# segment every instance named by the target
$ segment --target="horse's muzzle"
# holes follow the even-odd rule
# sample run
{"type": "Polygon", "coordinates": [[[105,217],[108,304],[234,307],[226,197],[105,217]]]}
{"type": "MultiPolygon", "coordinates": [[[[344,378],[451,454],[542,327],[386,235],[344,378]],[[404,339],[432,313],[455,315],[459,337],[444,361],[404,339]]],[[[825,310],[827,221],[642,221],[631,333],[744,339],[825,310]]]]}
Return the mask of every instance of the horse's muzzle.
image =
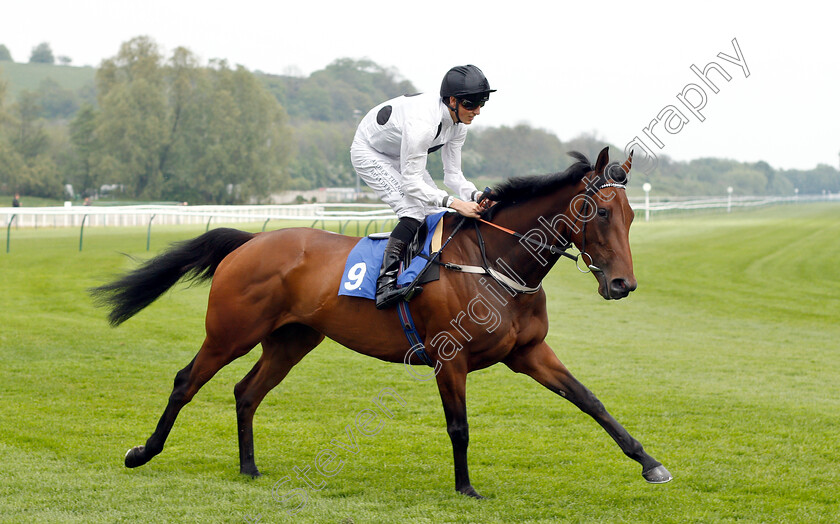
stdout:
{"type": "Polygon", "coordinates": [[[637,288],[637,284],[634,279],[632,282],[622,278],[615,278],[609,281],[608,288],[608,299],[619,299],[627,297],[629,294],[637,288]]]}

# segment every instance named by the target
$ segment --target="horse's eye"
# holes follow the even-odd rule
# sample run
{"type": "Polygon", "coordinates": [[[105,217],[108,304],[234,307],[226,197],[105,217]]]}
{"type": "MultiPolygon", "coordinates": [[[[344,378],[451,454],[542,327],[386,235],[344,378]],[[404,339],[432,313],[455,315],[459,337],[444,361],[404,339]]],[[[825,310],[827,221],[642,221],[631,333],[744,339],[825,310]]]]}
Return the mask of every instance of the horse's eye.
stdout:
{"type": "Polygon", "coordinates": [[[609,214],[609,211],[605,208],[600,208],[597,210],[597,214],[601,217],[603,218],[607,218],[609,214]]]}

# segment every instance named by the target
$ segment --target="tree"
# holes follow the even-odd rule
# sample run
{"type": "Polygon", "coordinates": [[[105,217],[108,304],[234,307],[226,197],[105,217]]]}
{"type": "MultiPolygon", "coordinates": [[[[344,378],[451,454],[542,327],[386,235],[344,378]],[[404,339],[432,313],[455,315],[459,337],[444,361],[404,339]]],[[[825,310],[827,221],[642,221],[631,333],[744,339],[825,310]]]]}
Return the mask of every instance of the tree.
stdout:
{"type": "Polygon", "coordinates": [[[48,147],[48,138],[44,128],[43,123],[40,119],[41,107],[36,93],[26,90],[19,95],[17,103],[12,108],[14,132],[10,137],[10,141],[15,150],[20,153],[24,160],[31,161],[46,152],[48,147]]]}
{"type": "Polygon", "coordinates": [[[79,119],[72,139],[74,144],[88,144],[93,152],[89,155],[77,155],[80,161],[83,157],[94,175],[110,173],[111,179],[100,179],[105,183],[123,183],[128,194],[137,198],[219,203],[232,203],[267,197],[270,191],[282,187],[288,179],[285,167],[288,161],[290,142],[285,113],[276,100],[253,74],[241,67],[231,70],[225,62],[214,62],[208,67],[201,67],[196,57],[187,49],[177,48],[165,63],[154,41],[140,36],[124,44],[116,57],[104,61],[97,74],[99,110],[92,118],[94,125],[79,119]]]}
{"type": "Polygon", "coordinates": [[[29,63],[40,63],[53,64],[55,63],[55,59],[49,43],[44,42],[33,48],[29,61],[29,63]]]}
{"type": "Polygon", "coordinates": [[[820,194],[824,191],[828,191],[834,193],[840,192],[840,174],[835,167],[823,164],[819,164],[815,169],[809,171],[793,170],[782,171],[782,173],[785,178],[790,181],[791,185],[799,190],[799,194],[820,194]]]}
{"type": "Polygon", "coordinates": [[[78,112],[70,125],[70,140],[73,147],[70,158],[70,167],[67,174],[68,181],[82,194],[90,195],[97,191],[102,166],[96,165],[96,154],[99,146],[96,133],[96,124],[97,112],[92,105],[86,104],[78,112]]]}
{"type": "MultiPolygon", "coordinates": [[[[18,191],[31,195],[54,198],[60,197],[62,190],[61,176],[53,157],[52,143],[41,118],[37,95],[30,91],[23,91],[7,113],[0,104],[0,186],[10,191],[18,191]]],[[[0,101],[4,90],[0,85],[0,101]]]]}
{"type": "MultiPolygon", "coordinates": [[[[470,148],[476,153],[480,154],[480,172],[471,174],[499,178],[556,172],[567,162],[563,157],[565,152],[560,141],[555,135],[521,124],[511,128],[506,126],[486,129],[468,135],[467,140],[474,145],[470,148]]],[[[469,150],[469,145],[464,149],[469,150]]]]}
{"type": "Polygon", "coordinates": [[[265,76],[264,81],[286,110],[290,116],[329,122],[357,122],[358,116],[383,101],[404,94],[415,93],[416,89],[408,80],[400,80],[397,70],[383,68],[368,60],[354,60],[345,58],[336,60],[324,69],[313,73],[308,78],[265,76]]]}
{"type": "Polygon", "coordinates": [[[294,153],[290,171],[294,174],[296,187],[308,189],[320,187],[351,186],[355,185],[356,175],[349,158],[349,145],[352,141],[356,126],[345,123],[331,123],[316,121],[299,122],[294,129],[293,135],[294,153]]]}
{"type": "Polygon", "coordinates": [[[10,52],[6,46],[2,44],[0,44],[0,61],[13,61],[10,52]]]}
{"type": "Polygon", "coordinates": [[[9,117],[6,113],[4,103],[6,86],[5,82],[0,82],[0,191],[11,193],[20,190],[19,185],[19,176],[23,164],[19,154],[11,147],[8,138],[10,126],[6,125],[9,121],[9,117]]]}
{"type": "Polygon", "coordinates": [[[740,163],[724,173],[719,174],[717,178],[717,185],[718,191],[711,194],[723,194],[725,189],[724,185],[734,188],[735,194],[748,195],[760,195],[765,194],[767,187],[767,180],[764,174],[759,170],[752,168],[747,164],[740,163]]]}
{"type": "Polygon", "coordinates": [[[41,110],[40,115],[47,119],[66,119],[72,117],[79,108],[78,96],[72,91],[68,89],[62,88],[58,82],[51,78],[45,78],[39,85],[38,89],[35,93],[38,99],[41,110]]]}
{"type": "Polygon", "coordinates": [[[112,175],[115,179],[102,182],[124,184],[131,197],[151,199],[160,199],[162,179],[160,168],[160,153],[167,138],[167,112],[164,81],[161,66],[162,58],[155,43],[146,37],[138,37],[122,45],[116,57],[104,61],[96,74],[99,105],[102,111],[98,120],[97,132],[101,140],[100,162],[109,157],[108,162],[117,166],[112,175]]]}
{"type": "MultiPolygon", "coordinates": [[[[179,125],[173,127],[173,147],[164,172],[166,180],[165,194],[171,197],[221,203],[232,203],[267,197],[270,191],[282,188],[289,180],[285,170],[290,148],[289,131],[285,123],[285,114],[272,96],[253,75],[242,67],[232,70],[223,62],[215,62],[211,68],[189,71],[193,81],[176,89],[178,79],[184,80],[188,73],[180,70],[177,54],[171,63],[171,77],[176,80],[171,91],[173,95],[190,85],[190,96],[185,96],[178,114],[179,125]]],[[[177,96],[170,99],[172,107],[178,107],[177,96]]]]}
{"type": "Polygon", "coordinates": [[[12,193],[22,191],[21,174],[24,168],[24,164],[18,153],[14,151],[4,136],[0,136],[0,191],[7,193],[12,193]]]}

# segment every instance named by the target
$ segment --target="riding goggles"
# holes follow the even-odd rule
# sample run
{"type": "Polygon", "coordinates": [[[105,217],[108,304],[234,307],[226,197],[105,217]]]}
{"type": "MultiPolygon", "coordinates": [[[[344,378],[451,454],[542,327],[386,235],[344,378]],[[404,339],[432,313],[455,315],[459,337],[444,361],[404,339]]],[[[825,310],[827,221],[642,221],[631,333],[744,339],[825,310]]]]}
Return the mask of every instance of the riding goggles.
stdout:
{"type": "Polygon", "coordinates": [[[483,98],[477,99],[472,99],[464,98],[459,101],[462,107],[467,110],[474,110],[480,108],[484,106],[487,100],[483,98]]]}

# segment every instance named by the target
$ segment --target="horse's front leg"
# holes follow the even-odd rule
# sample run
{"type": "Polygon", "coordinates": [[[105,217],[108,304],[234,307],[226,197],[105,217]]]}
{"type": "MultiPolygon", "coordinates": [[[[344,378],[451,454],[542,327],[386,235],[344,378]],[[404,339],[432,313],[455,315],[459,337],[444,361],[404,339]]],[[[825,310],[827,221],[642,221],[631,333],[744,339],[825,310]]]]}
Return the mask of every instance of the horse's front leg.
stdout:
{"type": "Polygon", "coordinates": [[[443,364],[436,378],[443,405],[447,426],[447,431],[451,440],[453,448],[456,490],[462,494],[477,498],[485,498],[478,494],[470,483],[467,460],[467,451],[469,436],[466,407],[466,369],[461,369],[461,363],[454,360],[443,364]]]}
{"type": "Polygon", "coordinates": [[[545,341],[535,345],[518,349],[511,353],[504,361],[513,371],[529,375],[542,385],[567,399],[598,422],[615,441],[626,455],[642,465],[644,478],[650,483],[664,483],[670,481],[672,477],[668,470],[646,452],[640,443],[631,436],[622,425],[613,418],[594,394],[579,382],[560,361],[545,341]]]}

